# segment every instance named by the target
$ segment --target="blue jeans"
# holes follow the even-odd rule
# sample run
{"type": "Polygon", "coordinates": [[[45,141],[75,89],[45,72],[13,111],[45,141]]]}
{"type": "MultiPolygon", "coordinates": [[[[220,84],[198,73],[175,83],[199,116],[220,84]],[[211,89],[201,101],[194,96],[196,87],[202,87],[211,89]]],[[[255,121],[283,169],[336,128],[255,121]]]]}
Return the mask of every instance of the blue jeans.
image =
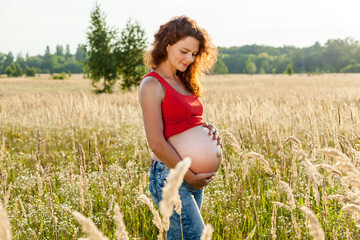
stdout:
{"type": "MultiPolygon", "coordinates": [[[[170,226],[167,232],[166,237],[167,240],[190,240],[194,239],[199,240],[201,236],[202,232],[204,228],[204,223],[200,212],[203,196],[203,190],[197,190],[184,180],[181,186],[180,185],[179,193],[182,204],[181,217],[174,211],[173,215],[170,218],[170,226]]],[[[169,168],[163,163],[158,161],[152,160],[149,181],[150,179],[149,189],[151,193],[152,198],[156,206],[159,208],[159,203],[162,198],[162,189],[169,173],[169,168]]]]}

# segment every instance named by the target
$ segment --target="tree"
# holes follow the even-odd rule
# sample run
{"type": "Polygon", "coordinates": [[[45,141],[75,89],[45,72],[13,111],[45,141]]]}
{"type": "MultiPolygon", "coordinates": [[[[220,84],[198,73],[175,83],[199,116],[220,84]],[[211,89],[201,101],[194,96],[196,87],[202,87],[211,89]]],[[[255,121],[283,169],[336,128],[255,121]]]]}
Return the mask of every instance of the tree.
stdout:
{"type": "Polygon", "coordinates": [[[212,71],[213,74],[226,74],[228,73],[228,69],[223,60],[222,57],[219,57],[218,60],[215,65],[212,71]]]}
{"type": "Polygon", "coordinates": [[[64,50],[62,45],[56,45],[56,55],[59,56],[64,56],[64,50]]]}
{"type": "Polygon", "coordinates": [[[252,62],[250,57],[249,57],[245,65],[245,69],[248,74],[252,74],[256,73],[257,68],[255,64],[255,63],[252,62]]]}
{"type": "Polygon", "coordinates": [[[70,47],[68,43],[66,46],[65,58],[66,60],[70,58],[71,58],[71,56],[70,47]]]}
{"type": "Polygon", "coordinates": [[[36,74],[36,69],[32,67],[30,68],[27,66],[26,65],[25,71],[25,75],[30,77],[34,77],[36,74]]]}
{"type": "Polygon", "coordinates": [[[21,68],[21,69],[25,69],[26,65],[25,59],[23,57],[21,53],[19,53],[16,58],[16,63],[18,63],[21,68]]]}
{"type": "Polygon", "coordinates": [[[286,72],[290,77],[294,72],[291,64],[289,63],[287,66],[285,73],[286,72]]]}
{"type": "Polygon", "coordinates": [[[14,71],[11,66],[7,66],[9,67],[6,67],[5,72],[6,73],[8,77],[12,76],[14,71]]]}
{"type": "Polygon", "coordinates": [[[82,46],[79,44],[76,51],[75,56],[75,60],[78,61],[84,61],[85,59],[85,54],[83,46],[82,46]]]}
{"type": "Polygon", "coordinates": [[[44,56],[43,57],[42,65],[41,68],[48,71],[53,74],[56,63],[56,61],[55,56],[51,54],[49,46],[47,46],[45,52],[44,56]]]}
{"type": "Polygon", "coordinates": [[[120,41],[118,42],[115,55],[121,57],[118,59],[119,65],[119,74],[121,75],[123,82],[122,80],[121,86],[123,90],[130,90],[131,87],[139,85],[142,78],[146,73],[147,69],[143,61],[144,51],[145,53],[146,41],[145,32],[137,22],[132,22],[130,18],[127,22],[125,29],[122,30],[121,35],[120,41]]]}
{"type": "Polygon", "coordinates": [[[84,47],[84,51],[87,57],[86,61],[84,63],[84,70],[92,80],[92,84],[95,89],[95,92],[100,93],[105,93],[103,92],[112,93],[112,88],[118,78],[117,65],[117,59],[120,57],[116,57],[114,52],[115,42],[114,44],[115,36],[115,32],[107,27],[103,14],[100,10],[100,6],[96,3],[95,8],[91,13],[91,24],[89,28],[89,32],[87,34],[87,43],[84,47]],[[100,90],[97,85],[103,78],[103,86],[100,90]]]}
{"type": "Polygon", "coordinates": [[[3,66],[2,71],[6,72],[7,75],[6,68],[9,66],[14,62],[14,57],[12,53],[13,52],[9,52],[6,56],[4,62],[3,61],[3,66]]]}
{"type": "Polygon", "coordinates": [[[21,68],[19,63],[16,63],[12,62],[6,69],[5,71],[8,77],[14,76],[12,77],[18,77],[23,75],[23,71],[22,68],[21,68]]]}

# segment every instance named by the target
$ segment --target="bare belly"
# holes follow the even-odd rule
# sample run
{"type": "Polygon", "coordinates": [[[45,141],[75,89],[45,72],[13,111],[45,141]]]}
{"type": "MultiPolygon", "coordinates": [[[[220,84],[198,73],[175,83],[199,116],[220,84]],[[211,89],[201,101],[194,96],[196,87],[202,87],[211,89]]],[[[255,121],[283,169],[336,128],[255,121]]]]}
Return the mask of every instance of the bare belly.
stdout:
{"type": "Polygon", "coordinates": [[[222,154],[221,147],[217,144],[217,140],[213,140],[213,135],[209,135],[209,129],[201,125],[199,125],[190,129],[186,131],[172,136],[168,138],[168,142],[173,146],[181,158],[190,157],[192,161],[190,168],[194,173],[201,173],[216,172],[219,168],[221,164],[222,160],[222,154]]]}

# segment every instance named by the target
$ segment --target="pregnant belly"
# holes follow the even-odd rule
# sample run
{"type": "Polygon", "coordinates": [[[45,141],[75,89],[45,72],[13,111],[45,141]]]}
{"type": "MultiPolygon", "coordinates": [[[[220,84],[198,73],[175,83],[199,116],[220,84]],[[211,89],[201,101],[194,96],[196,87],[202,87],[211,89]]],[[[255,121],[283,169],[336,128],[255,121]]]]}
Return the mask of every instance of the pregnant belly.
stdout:
{"type": "Polygon", "coordinates": [[[209,135],[209,129],[201,125],[199,125],[190,129],[186,131],[172,136],[168,138],[168,142],[173,146],[181,158],[190,157],[192,161],[190,168],[194,173],[201,173],[216,172],[219,168],[221,164],[222,160],[222,154],[221,147],[217,144],[217,140],[213,140],[213,135],[209,135]]]}

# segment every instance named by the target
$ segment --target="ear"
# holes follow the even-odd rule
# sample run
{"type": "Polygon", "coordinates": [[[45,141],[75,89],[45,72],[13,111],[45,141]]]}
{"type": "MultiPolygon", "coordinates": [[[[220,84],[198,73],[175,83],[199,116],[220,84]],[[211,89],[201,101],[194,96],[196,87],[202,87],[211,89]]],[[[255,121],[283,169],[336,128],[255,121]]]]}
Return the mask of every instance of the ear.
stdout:
{"type": "Polygon", "coordinates": [[[166,47],[166,48],[167,53],[170,45],[169,43],[166,47]]]}

